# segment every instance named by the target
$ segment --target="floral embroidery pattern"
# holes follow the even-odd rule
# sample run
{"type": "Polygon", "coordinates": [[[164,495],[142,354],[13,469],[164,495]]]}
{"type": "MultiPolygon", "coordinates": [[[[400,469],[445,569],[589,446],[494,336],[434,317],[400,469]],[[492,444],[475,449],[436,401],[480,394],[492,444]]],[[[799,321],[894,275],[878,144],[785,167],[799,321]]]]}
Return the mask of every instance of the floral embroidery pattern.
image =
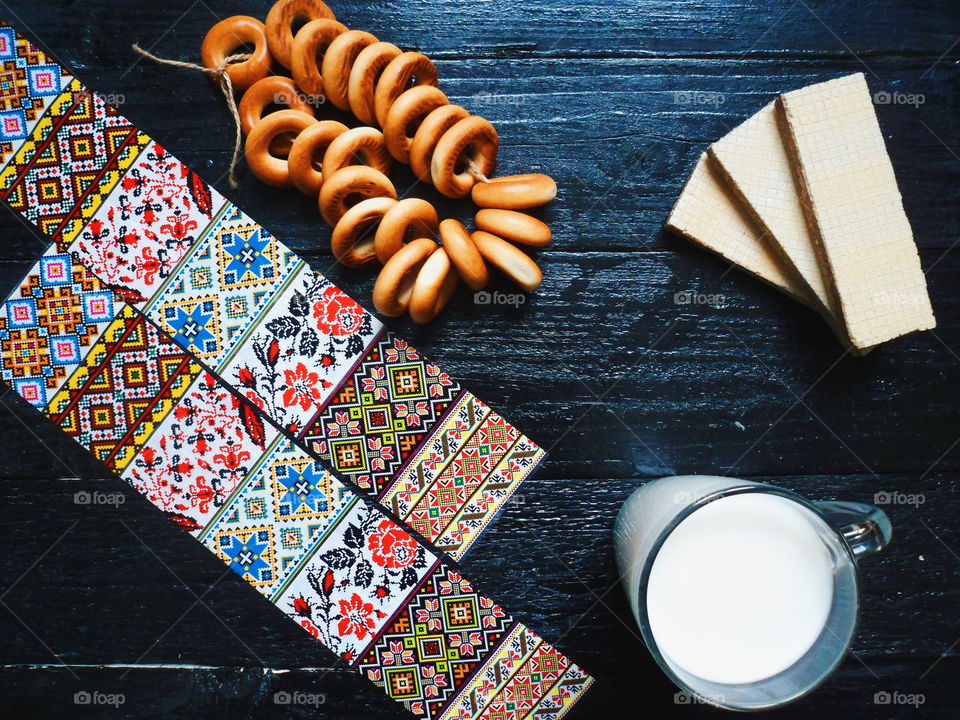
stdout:
{"type": "Polygon", "coordinates": [[[279,296],[254,333],[227,366],[224,375],[275,420],[293,432],[298,432],[318,411],[347,371],[364,351],[381,328],[380,323],[325,278],[304,267],[287,289],[279,296]]]}
{"type": "Polygon", "coordinates": [[[182,525],[192,531],[201,530],[215,510],[224,504],[239,484],[243,482],[255,461],[260,458],[269,439],[277,433],[271,426],[266,427],[250,406],[228,390],[208,373],[203,373],[124,473],[124,478],[156,505],[173,516],[182,525]]]}
{"type": "Polygon", "coordinates": [[[224,200],[159,144],[150,142],[120,182],[114,194],[86,226],[71,248],[76,257],[88,266],[106,283],[123,294],[129,302],[144,302],[150,297],[160,282],[165,279],[198,238],[224,200]]]}
{"type": "Polygon", "coordinates": [[[343,519],[278,603],[309,630],[314,628],[318,637],[348,661],[354,659],[423,577],[436,558],[399,526],[379,511],[360,502],[343,519]]]}

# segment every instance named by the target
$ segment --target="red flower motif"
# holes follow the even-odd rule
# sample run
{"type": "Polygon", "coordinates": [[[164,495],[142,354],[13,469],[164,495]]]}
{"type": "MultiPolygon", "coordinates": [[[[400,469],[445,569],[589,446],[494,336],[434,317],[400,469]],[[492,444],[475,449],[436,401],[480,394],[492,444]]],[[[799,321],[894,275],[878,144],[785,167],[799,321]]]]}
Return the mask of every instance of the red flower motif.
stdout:
{"type": "Polygon", "coordinates": [[[373,619],[374,611],[373,604],[364,602],[358,593],[354,593],[350,600],[339,600],[341,618],[338,624],[338,634],[342,637],[346,637],[352,634],[361,640],[374,630],[376,626],[373,619]]]}
{"type": "Polygon", "coordinates": [[[397,569],[407,567],[413,564],[419,558],[419,548],[415,540],[407,534],[391,520],[383,520],[368,540],[368,546],[374,562],[382,567],[390,569],[397,569]]]}
{"type": "Polygon", "coordinates": [[[294,612],[298,615],[303,617],[310,618],[312,613],[312,609],[308,601],[301,596],[294,599],[292,604],[294,612]]]}
{"type": "Polygon", "coordinates": [[[325,334],[340,337],[350,335],[357,332],[361,323],[364,311],[358,304],[335,287],[328,287],[323,292],[320,300],[313,304],[313,316],[316,321],[316,328],[325,334]]]}
{"type": "Polygon", "coordinates": [[[309,410],[314,401],[319,401],[321,397],[320,391],[316,386],[320,380],[317,373],[309,371],[307,367],[301,361],[294,370],[284,370],[285,381],[288,388],[284,391],[283,398],[284,406],[289,407],[299,405],[305,411],[309,410]]]}

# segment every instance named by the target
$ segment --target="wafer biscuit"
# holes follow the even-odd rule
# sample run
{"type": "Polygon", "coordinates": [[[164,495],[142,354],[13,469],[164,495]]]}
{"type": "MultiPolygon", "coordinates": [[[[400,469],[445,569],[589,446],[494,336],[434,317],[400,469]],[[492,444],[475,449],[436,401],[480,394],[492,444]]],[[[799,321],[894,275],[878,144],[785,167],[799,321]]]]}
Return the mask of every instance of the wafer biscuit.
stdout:
{"type": "Polygon", "coordinates": [[[808,226],[823,265],[828,271],[849,339],[857,349],[874,345],[913,331],[934,328],[936,323],[914,240],[864,76],[859,73],[784,94],[777,101],[778,117],[799,187],[808,226]]]}
{"type": "Polygon", "coordinates": [[[752,225],[749,219],[737,205],[735,199],[722,185],[706,155],[702,154],[667,221],[667,228],[716,253],[755,276],[803,303],[813,307],[814,303],[812,296],[792,270],[781,262],[767,247],[761,235],[752,225]]]}
{"type": "Polygon", "coordinates": [[[777,121],[775,103],[771,103],[710,147],[708,152],[720,177],[763,234],[770,247],[784,263],[792,265],[823,313],[839,315],[831,305],[827,277],[819,262],[813,240],[807,228],[793,173],[777,121]]]}

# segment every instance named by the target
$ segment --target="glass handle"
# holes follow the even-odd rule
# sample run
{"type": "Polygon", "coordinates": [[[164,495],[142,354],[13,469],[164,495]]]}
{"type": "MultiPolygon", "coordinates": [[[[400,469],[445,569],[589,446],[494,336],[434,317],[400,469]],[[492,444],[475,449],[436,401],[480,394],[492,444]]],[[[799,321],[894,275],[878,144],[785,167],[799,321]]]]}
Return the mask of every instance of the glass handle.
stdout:
{"type": "Polygon", "coordinates": [[[842,534],[856,558],[873,554],[879,552],[889,545],[892,539],[892,526],[887,516],[881,509],[867,504],[839,501],[824,501],[813,503],[834,528],[842,534]]]}

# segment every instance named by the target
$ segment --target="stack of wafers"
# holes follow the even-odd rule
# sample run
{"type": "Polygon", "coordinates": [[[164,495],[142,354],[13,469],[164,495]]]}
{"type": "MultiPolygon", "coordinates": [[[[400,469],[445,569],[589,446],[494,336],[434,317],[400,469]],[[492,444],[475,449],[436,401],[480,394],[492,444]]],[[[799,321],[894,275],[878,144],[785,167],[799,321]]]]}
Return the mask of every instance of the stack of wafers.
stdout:
{"type": "Polygon", "coordinates": [[[842,341],[860,355],[881,343],[913,331],[931,329],[936,324],[914,240],[864,76],[858,73],[783,94],[711,147],[700,158],[668,220],[667,227],[717,254],[821,313],[842,341]]]}

